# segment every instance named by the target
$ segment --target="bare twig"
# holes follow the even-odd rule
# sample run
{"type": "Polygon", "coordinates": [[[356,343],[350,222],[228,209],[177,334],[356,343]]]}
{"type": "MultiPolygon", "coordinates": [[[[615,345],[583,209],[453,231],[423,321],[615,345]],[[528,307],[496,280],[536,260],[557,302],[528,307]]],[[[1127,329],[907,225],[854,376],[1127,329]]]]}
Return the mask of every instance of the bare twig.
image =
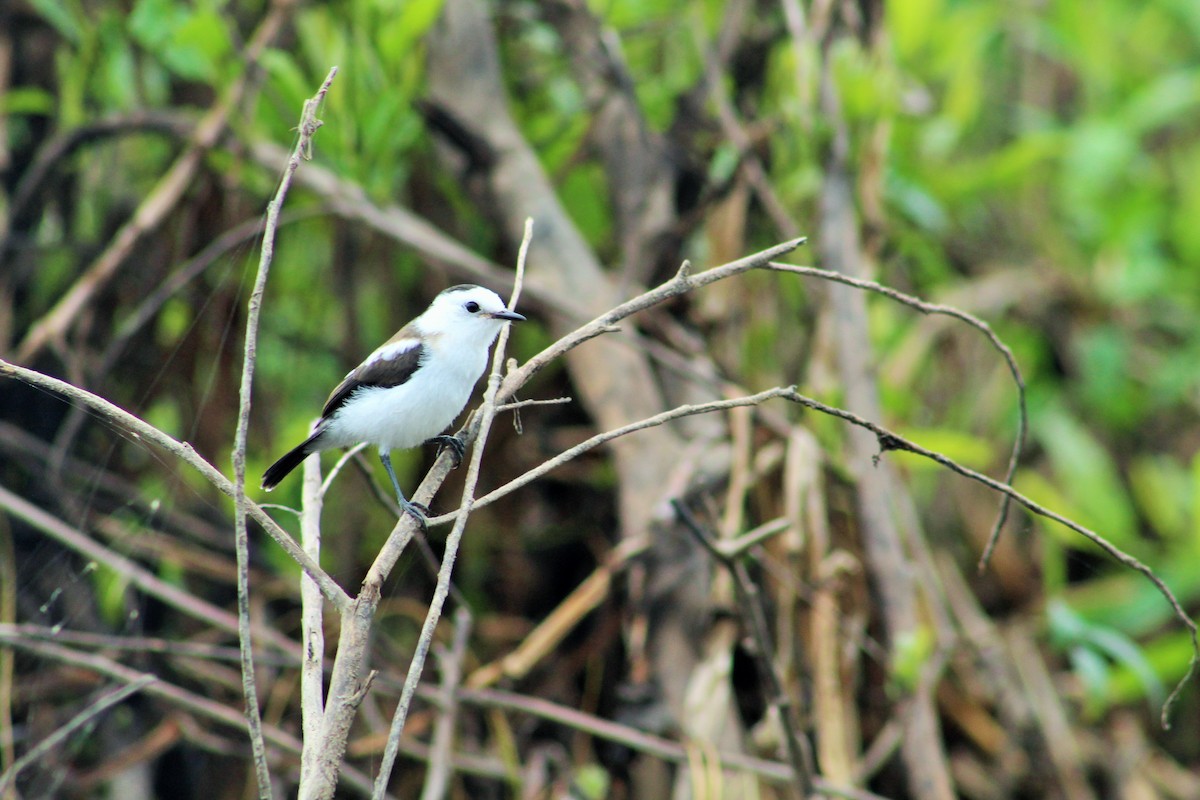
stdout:
{"type": "MultiPolygon", "coordinates": [[[[675,741],[546,700],[497,689],[476,689],[464,688],[459,691],[462,702],[489,708],[497,708],[532,715],[608,741],[615,742],[638,752],[675,764],[684,764],[687,760],[687,747],[675,741]]],[[[794,774],[788,765],[734,752],[717,752],[716,757],[724,767],[745,772],[775,784],[786,784],[792,780],[794,774]]],[[[816,793],[853,800],[883,800],[880,796],[867,791],[838,785],[814,776],[813,788],[816,793]]]]}
{"type": "Polygon", "coordinates": [[[0,776],[0,793],[6,792],[15,782],[20,772],[25,768],[59,745],[78,729],[90,723],[110,708],[155,682],[157,678],[151,675],[145,675],[137,680],[108,693],[74,716],[66,723],[29,750],[0,776]]]}
{"type": "Polygon", "coordinates": [[[793,787],[801,798],[806,797],[812,787],[813,766],[811,753],[794,718],[791,700],[776,669],[775,649],[761,595],[740,558],[727,556],[714,536],[704,528],[681,501],[674,499],[670,502],[677,516],[710,554],[729,571],[742,613],[755,641],[759,674],[768,692],[768,700],[777,710],[794,779],[793,787]]]}
{"type": "Polygon", "coordinates": [[[675,276],[660,285],[614,307],[562,337],[506,376],[501,386],[499,397],[501,401],[506,401],[534,375],[549,363],[562,356],[584,342],[612,328],[619,321],[670,299],[726,278],[765,266],[774,259],[790,252],[806,242],[806,238],[797,238],[693,275],[690,263],[684,261],[675,276]]]}
{"type": "MultiPolygon", "coordinates": [[[[1004,480],[1004,484],[1011,484],[1024,446],[1028,418],[1025,383],[1015,357],[1011,350],[982,319],[952,306],[928,302],[875,282],[857,278],[835,271],[773,262],[767,265],[768,269],[819,278],[877,293],[927,315],[943,315],[957,319],[980,331],[1002,356],[1017,388],[1018,412],[1017,429],[1004,480]]],[[[1010,497],[1003,495],[999,511],[979,562],[980,571],[985,568],[997,543],[1009,511],[1010,497]]]]}
{"type": "MultiPolygon", "coordinates": [[[[474,501],[472,508],[480,508],[490,504],[587,452],[601,445],[631,433],[659,426],[679,418],[745,406],[754,406],[775,398],[786,397],[790,389],[777,387],[753,395],[698,404],[687,404],[613,430],[602,432],[570,448],[474,501]]],[[[456,511],[428,519],[430,525],[444,524],[455,520],[460,512],[456,511]]]]}
{"type": "MultiPolygon", "coordinates": [[[[239,648],[193,641],[142,636],[126,636],[85,632],[45,625],[0,623],[0,637],[19,637],[42,641],[51,641],[79,648],[93,648],[108,651],[121,651],[129,653],[151,653],[179,659],[195,659],[219,662],[238,662],[241,658],[239,648]]],[[[294,668],[297,663],[296,653],[287,654],[269,653],[257,656],[261,661],[272,666],[294,668]]]]}
{"type": "MultiPolygon", "coordinates": [[[[217,628],[236,634],[238,628],[236,616],[159,577],[135,562],[107,548],[89,536],[0,485],[0,508],[95,563],[121,576],[141,591],[194,618],[203,620],[217,628]]],[[[263,627],[254,629],[254,634],[284,652],[298,657],[298,648],[295,642],[273,628],[263,627]]]]}
{"type": "MultiPolygon", "coordinates": [[[[1188,671],[1169,696],[1163,708],[1162,725],[1169,727],[1169,710],[1184,686],[1188,683],[1200,662],[1200,642],[1196,626],[1170,589],[1149,567],[1112,544],[1099,534],[1033,501],[1005,483],[961,465],[944,455],[921,446],[871,421],[845,410],[827,405],[799,393],[793,387],[776,387],[753,395],[679,407],[617,429],[598,434],[546,461],[473,502],[472,509],[488,505],[595,447],[625,435],[660,425],[678,418],[744,406],[758,405],[770,399],[781,398],[843,420],[875,435],[882,453],[889,451],[906,451],[929,459],[958,474],[985,485],[1023,506],[1034,514],[1056,521],[1088,539],[1120,563],[1139,572],[1151,582],[1169,603],[1175,615],[1188,629],[1193,645],[1193,654],[1188,671]]],[[[429,524],[443,524],[457,519],[461,511],[429,519],[429,524]]]]}
{"type": "Polygon", "coordinates": [[[459,605],[454,613],[454,634],[450,648],[438,651],[437,658],[441,671],[441,685],[438,690],[438,712],[429,753],[429,761],[421,800],[441,800],[446,794],[449,787],[458,704],[458,690],[462,674],[472,622],[470,611],[465,605],[459,605]]]}
{"type": "MultiPolygon", "coordinates": [[[[0,643],[20,649],[43,658],[82,668],[125,683],[132,683],[144,678],[153,676],[98,654],[85,653],[50,642],[35,641],[18,635],[12,637],[0,630],[0,643]]],[[[158,680],[145,686],[144,693],[242,733],[245,729],[244,714],[235,709],[164,680],[158,680]]],[[[290,733],[274,725],[263,725],[264,738],[274,749],[271,756],[277,759],[280,754],[293,754],[298,757],[301,751],[301,743],[290,733]]],[[[346,783],[364,797],[369,794],[370,782],[362,772],[347,765],[343,770],[346,783]]]]}
{"type": "MultiPolygon", "coordinates": [[[[315,750],[319,745],[319,735],[324,714],[323,669],[325,646],[324,639],[322,598],[318,587],[306,575],[302,575],[300,588],[301,604],[301,633],[303,645],[303,659],[301,669],[301,705],[303,740],[300,783],[305,783],[316,762],[315,750]]],[[[320,458],[305,459],[303,474],[303,512],[301,516],[301,545],[315,559],[319,559],[321,540],[320,520],[323,502],[320,458]]]]}
{"type": "Polygon", "coordinates": [[[615,577],[626,569],[632,560],[646,551],[650,543],[646,537],[625,539],[609,553],[603,562],[525,636],[519,646],[496,661],[478,668],[468,677],[467,686],[478,687],[492,685],[505,678],[519,680],[527,676],[546,655],[554,652],[575,627],[610,595],[615,577]]]}
{"type": "MultiPolygon", "coordinates": [[[[393,718],[375,787],[374,797],[378,800],[386,788],[397,752],[399,740],[443,606],[448,595],[453,567],[469,515],[474,505],[474,494],[487,438],[494,417],[501,384],[501,374],[510,327],[506,325],[501,331],[493,353],[492,366],[482,407],[478,415],[479,423],[463,490],[462,499],[455,523],[446,540],[442,565],[439,571],[433,598],[419,637],[418,644],[409,667],[399,703],[393,718]]],[[[532,237],[532,220],[528,220],[518,257],[514,288],[507,307],[515,308],[520,296],[528,248],[532,237]]]]}
{"type": "Polygon", "coordinates": [[[263,295],[269,273],[280,212],[293,176],[311,145],[312,137],[322,124],[316,114],[337,73],[337,66],[331,68],[315,96],[305,103],[295,146],[275,195],[268,205],[258,269],[254,286],[249,300],[242,374],[239,393],[239,411],[232,458],[234,470],[235,540],[238,568],[238,599],[239,639],[242,650],[242,674],[248,727],[253,753],[260,799],[269,800],[272,796],[271,782],[265,752],[254,672],[249,613],[249,552],[245,487],[245,462],[254,369],[256,360],[257,333],[263,295]]]}
{"type": "Polygon", "coordinates": [[[541,399],[531,399],[507,402],[502,404],[497,407],[497,413],[509,411],[518,411],[524,408],[536,406],[557,405],[568,404],[574,401],[569,397],[559,397],[561,398],[541,399]]]}
{"type": "MultiPolygon", "coordinates": [[[[191,446],[177,440],[107,400],[69,383],[0,359],[0,375],[11,377],[85,405],[103,419],[131,435],[133,441],[154,443],[195,469],[219,490],[230,497],[234,496],[234,485],[215,467],[197,454],[191,446]]],[[[248,514],[260,524],[270,537],[318,583],[324,596],[339,610],[347,609],[353,601],[345,592],[258,504],[247,502],[248,514]]]]}

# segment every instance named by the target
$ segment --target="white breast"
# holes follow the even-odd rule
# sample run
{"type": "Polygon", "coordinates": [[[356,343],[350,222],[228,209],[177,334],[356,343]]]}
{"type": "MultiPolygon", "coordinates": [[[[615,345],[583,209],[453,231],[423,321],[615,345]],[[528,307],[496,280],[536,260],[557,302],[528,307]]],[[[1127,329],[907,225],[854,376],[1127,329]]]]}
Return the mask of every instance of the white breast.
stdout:
{"type": "Polygon", "coordinates": [[[430,355],[406,383],[391,388],[365,387],[357,390],[329,421],[321,443],[325,447],[344,447],[367,441],[385,450],[412,448],[444,431],[459,415],[470,398],[476,383],[486,367],[487,348],[473,348],[475,352],[458,352],[458,357],[450,357],[436,349],[439,342],[431,347],[430,355]]]}

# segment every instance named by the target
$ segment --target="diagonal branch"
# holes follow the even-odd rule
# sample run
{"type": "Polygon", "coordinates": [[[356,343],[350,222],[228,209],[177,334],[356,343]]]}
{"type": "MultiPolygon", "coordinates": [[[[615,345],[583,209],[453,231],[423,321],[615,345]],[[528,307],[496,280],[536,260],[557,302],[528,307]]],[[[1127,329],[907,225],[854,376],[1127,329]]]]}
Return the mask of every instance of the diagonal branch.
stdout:
{"type": "MultiPolygon", "coordinates": [[[[193,468],[225,495],[233,497],[235,492],[233,484],[224,475],[186,443],[177,440],[136,416],[105,399],[67,382],[0,359],[0,375],[20,380],[32,386],[60,395],[70,401],[82,404],[115,427],[130,434],[133,440],[151,443],[165,450],[193,468]]],[[[323,595],[340,611],[349,608],[353,601],[343,589],[258,504],[248,500],[247,512],[264,530],[320,587],[323,595]]]]}
{"type": "MultiPolygon", "coordinates": [[[[836,271],[773,262],[767,265],[767,269],[820,278],[880,294],[927,315],[945,315],[959,320],[980,331],[1003,358],[1017,388],[1018,402],[1017,430],[1004,480],[1004,484],[1011,484],[1023,449],[1027,431],[1028,417],[1025,382],[1013,353],[984,320],[952,306],[928,302],[873,281],[852,277],[836,271]]],[[[1010,497],[1003,495],[1000,509],[979,562],[980,571],[986,566],[997,543],[1008,514],[1010,497]]]]}
{"type": "MultiPolygon", "coordinates": [[[[394,714],[373,797],[377,800],[384,795],[398,749],[399,741],[445,601],[449,593],[452,571],[469,515],[474,506],[474,495],[487,436],[495,416],[507,343],[512,326],[504,326],[496,344],[484,401],[478,416],[480,420],[463,489],[461,505],[454,525],[446,540],[442,564],[438,574],[434,595],[421,630],[417,647],[409,666],[399,704],[394,714]]],[[[527,254],[532,235],[532,220],[528,220],[518,258],[514,286],[508,307],[515,308],[520,296],[527,254]]]]}
{"type": "Polygon", "coordinates": [[[234,471],[235,545],[237,560],[237,581],[239,637],[245,710],[252,748],[260,799],[271,800],[273,795],[266,757],[254,670],[252,640],[250,635],[249,582],[249,545],[247,529],[247,500],[245,492],[245,464],[254,369],[256,361],[257,333],[262,301],[273,255],[275,238],[281,209],[293,176],[305,154],[309,152],[312,138],[321,125],[316,114],[337,73],[336,65],[330,71],[314,97],[305,103],[294,148],[276,193],[268,205],[259,265],[254,286],[249,299],[242,373],[239,391],[239,409],[232,458],[234,471]]]}
{"type": "Polygon", "coordinates": [[[71,718],[68,722],[41,741],[10,766],[0,777],[0,793],[4,793],[14,784],[21,771],[64,741],[75,731],[93,721],[108,709],[140,691],[158,679],[152,675],[145,675],[135,681],[127,684],[105,695],[71,718]]]}

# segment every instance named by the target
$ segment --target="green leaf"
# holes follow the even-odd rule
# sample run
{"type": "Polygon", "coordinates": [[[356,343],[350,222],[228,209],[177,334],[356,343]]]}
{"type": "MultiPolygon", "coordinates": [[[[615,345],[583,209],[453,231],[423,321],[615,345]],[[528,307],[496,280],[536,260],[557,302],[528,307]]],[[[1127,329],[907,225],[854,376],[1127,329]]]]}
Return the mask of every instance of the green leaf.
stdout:
{"type": "Polygon", "coordinates": [[[915,57],[926,45],[937,30],[938,19],[944,10],[944,0],[905,0],[901,2],[890,2],[886,4],[886,23],[901,59],[910,59],[915,57]]]}
{"type": "Polygon", "coordinates": [[[182,23],[188,14],[187,8],[174,0],[137,0],[127,22],[127,29],[133,39],[148,50],[155,52],[167,44],[175,31],[182,23]]]}
{"type": "MultiPolygon", "coordinates": [[[[903,436],[925,448],[941,453],[961,464],[976,469],[983,469],[995,461],[996,455],[994,446],[988,439],[959,430],[948,428],[928,428],[922,429],[905,427],[898,431],[903,436]]],[[[891,457],[896,457],[910,469],[925,471],[939,471],[945,468],[925,457],[903,451],[896,451],[891,457]]]]}
{"type": "Polygon", "coordinates": [[[440,16],[445,0],[406,0],[400,4],[399,13],[390,13],[383,24],[379,26],[377,40],[381,54],[397,58],[401,58],[408,55],[418,41],[424,36],[440,16]]]}
{"type": "Polygon", "coordinates": [[[218,76],[221,64],[227,59],[232,51],[231,37],[223,17],[212,11],[201,11],[185,19],[174,31],[168,47],[161,54],[167,66],[183,77],[198,80],[213,80],[218,76]]]}
{"type": "Polygon", "coordinates": [[[65,2],[61,0],[30,0],[31,4],[38,13],[68,41],[77,45],[83,41],[83,33],[87,25],[83,12],[78,2],[65,2]]]}
{"type": "Polygon", "coordinates": [[[1111,455],[1088,429],[1057,403],[1051,403],[1032,415],[1033,429],[1053,468],[1056,484],[1077,510],[1077,521],[1126,550],[1141,549],[1133,507],[1111,455]]]}
{"type": "Polygon", "coordinates": [[[895,643],[892,656],[891,682],[905,692],[913,690],[919,682],[922,670],[933,654],[936,642],[932,629],[927,626],[921,626],[915,630],[899,635],[895,643]]]}
{"type": "Polygon", "coordinates": [[[95,589],[98,609],[103,619],[114,629],[124,628],[128,611],[128,596],[129,578],[102,564],[92,563],[88,565],[92,568],[92,581],[95,589]]]}
{"type": "Polygon", "coordinates": [[[29,87],[13,87],[0,96],[0,113],[14,116],[21,115],[48,115],[53,112],[55,105],[55,100],[53,95],[41,89],[29,87]]]}
{"type": "Polygon", "coordinates": [[[1200,69],[1190,68],[1179,70],[1155,77],[1146,85],[1134,93],[1120,113],[1120,119],[1131,130],[1141,134],[1148,133],[1195,114],[1197,108],[1200,104],[1200,69]]]}
{"type": "Polygon", "coordinates": [[[1163,539],[1174,539],[1186,535],[1188,527],[1189,505],[1191,498],[1191,478],[1187,471],[1168,456],[1158,455],[1142,455],[1133,460],[1129,468],[1130,485],[1139,510],[1163,539]]]}

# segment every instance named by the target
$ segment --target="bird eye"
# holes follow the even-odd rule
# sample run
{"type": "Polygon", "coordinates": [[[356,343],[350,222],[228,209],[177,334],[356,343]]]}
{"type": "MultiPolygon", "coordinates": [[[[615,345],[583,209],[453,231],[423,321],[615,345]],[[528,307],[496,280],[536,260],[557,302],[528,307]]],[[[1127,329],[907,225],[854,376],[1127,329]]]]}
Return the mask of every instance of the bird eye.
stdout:
{"type": "Polygon", "coordinates": [[[476,313],[480,310],[480,306],[477,302],[471,301],[466,303],[464,307],[468,312],[473,314],[476,313]]]}

